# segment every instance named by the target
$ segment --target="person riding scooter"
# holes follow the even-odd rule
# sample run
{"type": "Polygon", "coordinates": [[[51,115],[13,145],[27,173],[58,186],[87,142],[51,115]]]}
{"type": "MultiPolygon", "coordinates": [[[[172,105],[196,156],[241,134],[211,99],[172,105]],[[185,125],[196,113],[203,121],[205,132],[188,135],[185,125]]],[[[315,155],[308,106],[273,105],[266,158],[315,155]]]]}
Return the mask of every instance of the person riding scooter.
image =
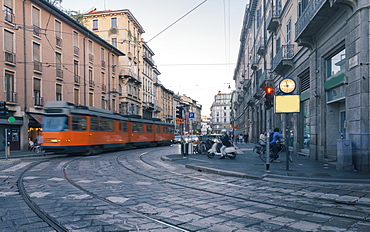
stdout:
{"type": "Polygon", "coordinates": [[[221,137],[222,146],[220,150],[221,152],[221,157],[218,159],[224,159],[226,154],[225,151],[226,147],[231,147],[232,145],[229,139],[229,135],[228,137],[226,129],[222,129],[221,132],[222,136],[221,137]]]}

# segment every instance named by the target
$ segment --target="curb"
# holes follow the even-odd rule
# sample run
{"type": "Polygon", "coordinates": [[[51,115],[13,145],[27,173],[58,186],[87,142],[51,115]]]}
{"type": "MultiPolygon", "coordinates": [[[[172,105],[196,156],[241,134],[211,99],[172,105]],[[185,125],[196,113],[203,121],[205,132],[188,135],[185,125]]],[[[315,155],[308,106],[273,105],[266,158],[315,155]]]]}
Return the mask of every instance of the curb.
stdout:
{"type": "Polygon", "coordinates": [[[194,165],[188,164],[184,167],[191,169],[196,170],[200,172],[205,172],[210,173],[217,174],[225,176],[239,177],[241,178],[256,179],[261,180],[262,178],[263,177],[248,174],[237,172],[227,171],[218,169],[194,165]]]}

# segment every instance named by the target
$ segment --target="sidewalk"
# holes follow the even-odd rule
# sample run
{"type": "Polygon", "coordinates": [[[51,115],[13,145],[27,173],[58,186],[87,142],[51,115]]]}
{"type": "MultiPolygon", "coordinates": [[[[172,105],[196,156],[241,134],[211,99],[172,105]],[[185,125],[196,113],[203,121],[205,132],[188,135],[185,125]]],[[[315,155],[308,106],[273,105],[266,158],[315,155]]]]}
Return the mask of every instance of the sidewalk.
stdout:
{"type": "Polygon", "coordinates": [[[270,163],[269,171],[266,170],[266,164],[259,158],[254,156],[253,151],[255,144],[236,144],[238,153],[235,160],[227,159],[221,159],[217,156],[211,159],[205,155],[197,154],[190,154],[185,159],[182,155],[178,154],[169,155],[162,157],[162,160],[175,162],[184,165],[189,168],[204,172],[209,172],[227,176],[235,176],[244,178],[263,179],[271,179],[283,181],[296,180],[304,181],[325,182],[370,184],[370,173],[360,173],[353,171],[337,171],[335,165],[336,164],[326,164],[318,161],[310,160],[308,158],[292,154],[293,162],[289,162],[289,168],[287,171],[286,158],[285,153],[282,153],[279,159],[281,163],[270,163]]]}

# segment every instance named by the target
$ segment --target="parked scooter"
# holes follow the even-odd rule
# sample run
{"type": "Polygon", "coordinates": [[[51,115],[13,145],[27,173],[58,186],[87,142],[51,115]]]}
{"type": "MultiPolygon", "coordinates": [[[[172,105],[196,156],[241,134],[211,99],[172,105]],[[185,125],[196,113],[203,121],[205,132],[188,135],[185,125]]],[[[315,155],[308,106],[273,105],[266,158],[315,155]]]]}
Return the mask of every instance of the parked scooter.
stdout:
{"type": "MultiPolygon", "coordinates": [[[[222,144],[220,140],[217,140],[207,152],[207,154],[208,158],[212,158],[216,155],[221,156],[221,152],[220,149],[222,146],[222,144]]],[[[225,157],[227,157],[231,159],[235,159],[237,154],[236,150],[237,149],[233,146],[229,147],[226,147],[225,152],[225,157]]]]}

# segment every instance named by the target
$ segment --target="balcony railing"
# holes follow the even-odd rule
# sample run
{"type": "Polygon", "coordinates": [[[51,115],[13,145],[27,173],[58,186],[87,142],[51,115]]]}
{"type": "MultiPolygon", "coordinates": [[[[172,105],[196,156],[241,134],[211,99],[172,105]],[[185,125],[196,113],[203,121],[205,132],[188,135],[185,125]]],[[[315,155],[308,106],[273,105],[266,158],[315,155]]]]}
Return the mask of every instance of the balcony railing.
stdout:
{"type": "Polygon", "coordinates": [[[104,84],[102,84],[102,88],[101,86],[102,90],[102,92],[107,92],[107,86],[104,84]]]}
{"type": "Polygon", "coordinates": [[[35,25],[33,25],[33,34],[38,37],[40,37],[41,32],[41,28],[39,26],[35,25]]]}
{"type": "Polygon", "coordinates": [[[80,51],[79,47],[75,46],[73,47],[74,49],[74,55],[79,56],[79,49],[80,51]]]}
{"type": "Polygon", "coordinates": [[[275,6],[272,10],[270,10],[268,17],[266,23],[267,21],[267,30],[275,33],[277,29],[280,25],[280,17],[281,11],[280,7],[278,10],[275,6]]]}
{"type": "Polygon", "coordinates": [[[17,92],[10,91],[6,91],[6,100],[7,102],[16,103],[18,102],[17,96],[17,92]]]}
{"type": "Polygon", "coordinates": [[[94,81],[93,80],[89,80],[89,87],[93,88],[94,87],[95,87],[94,81]]]}
{"type": "Polygon", "coordinates": [[[56,71],[56,77],[60,79],[63,79],[63,70],[59,68],[57,68],[56,71]]]}
{"type": "Polygon", "coordinates": [[[14,23],[14,14],[6,11],[4,11],[5,21],[9,23],[14,23]]]}
{"type": "Polygon", "coordinates": [[[258,68],[258,60],[256,56],[253,56],[251,62],[251,67],[253,70],[257,70],[258,68]]]}
{"type": "Polygon", "coordinates": [[[42,62],[35,60],[34,61],[34,71],[39,72],[41,73],[42,71],[42,62]]]}
{"type": "Polygon", "coordinates": [[[314,17],[320,9],[325,4],[326,0],[311,0],[304,11],[295,24],[295,29],[296,41],[303,31],[311,22],[314,17]]]}
{"type": "Polygon", "coordinates": [[[74,83],[76,84],[80,84],[80,76],[75,74],[74,77],[74,83]]]}
{"type": "Polygon", "coordinates": [[[257,54],[261,56],[264,56],[265,54],[266,49],[265,48],[265,42],[264,37],[260,37],[256,45],[257,45],[257,54]]]}
{"type": "Polygon", "coordinates": [[[282,74],[281,73],[285,67],[283,66],[292,66],[292,60],[294,56],[294,45],[292,44],[288,44],[290,45],[282,45],[282,47],[281,48],[273,59],[272,69],[275,73],[280,74],[282,74]]]}
{"type": "Polygon", "coordinates": [[[92,62],[90,63],[94,62],[94,55],[93,54],[89,54],[88,56],[89,58],[89,62],[92,62]]]}
{"type": "Polygon", "coordinates": [[[43,97],[39,96],[35,96],[34,99],[34,105],[37,106],[43,106],[44,105],[44,101],[43,97]]]}
{"type": "Polygon", "coordinates": [[[106,64],[105,60],[101,60],[101,66],[104,70],[106,64]]]}
{"type": "Polygon", "coordinates": [[[56,37],[56,46],[61,47],[62,47],[62,39],[60,37],[56,37]]]}
{"type": "Polygon", "coordinates": [[[5,62],[8,64],[15,65],[16,60],[15,57],[16,59],[15,53],[7,51],[4,52],[5,57],[3,58],[5,58],[5,62]]]}

